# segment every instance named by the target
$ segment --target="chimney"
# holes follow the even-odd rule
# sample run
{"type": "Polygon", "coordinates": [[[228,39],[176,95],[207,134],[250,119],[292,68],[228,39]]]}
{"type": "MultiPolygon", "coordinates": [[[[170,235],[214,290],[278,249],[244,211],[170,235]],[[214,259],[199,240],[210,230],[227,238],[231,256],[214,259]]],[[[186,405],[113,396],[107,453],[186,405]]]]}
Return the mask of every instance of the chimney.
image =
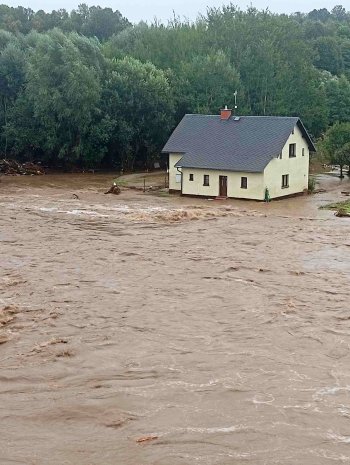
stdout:
{"type": "Polygon", "coordinates": [[[227,105],[225,105],[225,108],[220,110],[220,116],[221,120],[228,120],[231,116],[232,110],[227,108],[227,105]]]}

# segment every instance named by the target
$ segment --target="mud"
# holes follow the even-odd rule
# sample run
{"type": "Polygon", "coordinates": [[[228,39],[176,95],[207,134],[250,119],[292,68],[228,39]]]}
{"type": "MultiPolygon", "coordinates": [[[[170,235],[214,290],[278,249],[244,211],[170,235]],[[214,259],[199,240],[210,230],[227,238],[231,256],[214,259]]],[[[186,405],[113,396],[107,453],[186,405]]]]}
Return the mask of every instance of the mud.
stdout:
{"type": "Polygon", "coordinates": [[[313,465],[350,463],[350,311],[349,306],[350,222],[318,206],[341,199],[340,191],[349,188],[349,183],[325,176],[320,178],[325,193],[266,204],[252,202],[195,200],[123,191],[118,197],[103,195],[112,178],[104,175],[75,175],[5,179],[0,187],[0,465],[202,465],[250,464],[313,465]]]}

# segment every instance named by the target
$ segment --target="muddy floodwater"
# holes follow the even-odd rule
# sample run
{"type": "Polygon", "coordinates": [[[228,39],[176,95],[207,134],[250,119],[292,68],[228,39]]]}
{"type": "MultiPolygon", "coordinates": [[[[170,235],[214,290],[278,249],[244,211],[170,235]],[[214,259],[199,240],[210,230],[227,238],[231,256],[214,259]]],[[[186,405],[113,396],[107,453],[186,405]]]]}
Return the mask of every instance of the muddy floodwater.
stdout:
{"type": "Polygon", "coordinates": [[[328,192],[265,204],[253,202],[197,200],[125,190],[118,196],[102,194],[110,186],[111,175],[83,175],[1,178],[0,195],[0,465],[20,465],[315,465],[350,464],[350,220],[337,218],[331,212],[317,207],[342,197],[340,190],[350,189],[350,182],[325,175],[320,180],[328,192]]]}

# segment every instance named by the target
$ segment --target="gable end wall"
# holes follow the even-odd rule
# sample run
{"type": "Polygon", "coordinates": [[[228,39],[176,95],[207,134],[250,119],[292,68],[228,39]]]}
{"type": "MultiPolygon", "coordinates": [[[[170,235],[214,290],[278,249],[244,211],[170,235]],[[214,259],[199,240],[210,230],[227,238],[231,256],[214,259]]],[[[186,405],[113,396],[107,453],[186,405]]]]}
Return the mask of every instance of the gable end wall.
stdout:
{"type": "Polygon", "coordinates": [[[264,179],[265,187],[268,187],[271,198],[282,197],[303,192],[308,186],[309,164],[309,151],[308,144],[305,138],[303,138],[302,133],[297,126],[294,129],[294,134],[291,134],[282,151],[282,159],[276,158],[272,159],[270,163],[266,167],[264,171],[264,179]],[[296,157],[290,158],[289,155],[289,144],[293,143],[296,143],[296,157]],[[282,188],[282,175],[284,175],[289,174],[289,188],[282,188]],[[304,147],[304,156],[302,156],[302,150],[304,147]]]}
{"type": "MultiPolygon", "coordinates": [[[[180,174],[176,167],[174,165],[182,158],[183,154],[171,153],[169,155],[169,189],[170,191],[174,191],[176,190],[181,191],[181,182],[177,182],[177,178],[178,179],[176,175],[180,174]]],[[[180,171],[181,173],[181,168],[180,171]]]]}

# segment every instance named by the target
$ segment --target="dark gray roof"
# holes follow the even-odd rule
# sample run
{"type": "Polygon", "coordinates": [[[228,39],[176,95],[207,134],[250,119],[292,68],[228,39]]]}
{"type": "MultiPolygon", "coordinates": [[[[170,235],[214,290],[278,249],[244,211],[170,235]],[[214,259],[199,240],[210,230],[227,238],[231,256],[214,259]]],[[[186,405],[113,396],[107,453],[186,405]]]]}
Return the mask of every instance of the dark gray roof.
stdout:
{"type": "Polygon", "coordinates": [[[240,117],[238,121],[232,117],[228,120],[221,120],[219,115],[195,115],[187,114],[181,121],[172,134],[162,151],[166,153],[184,153],[183,157],[175,166],[181,167],[252,172],[262,172],[272,158],[277,157],[281,152],[294,127],[298,125],[312,152],[316,150],[299,117],[249,116],[240,117]]]}

